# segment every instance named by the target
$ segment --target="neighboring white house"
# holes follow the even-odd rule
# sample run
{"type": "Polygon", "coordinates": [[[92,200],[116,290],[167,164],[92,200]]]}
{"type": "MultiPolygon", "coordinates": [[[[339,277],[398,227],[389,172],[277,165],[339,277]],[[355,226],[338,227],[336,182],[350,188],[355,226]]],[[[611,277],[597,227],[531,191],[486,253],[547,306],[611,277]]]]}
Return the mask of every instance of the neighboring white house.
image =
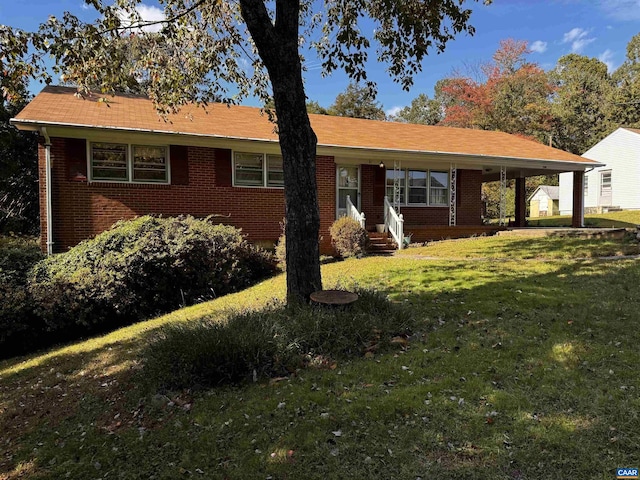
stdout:
{"type": "Polygon", "coordinates": [[[530,207],[530,217],[534,218],[546,216],[559,215],[559,186],[540,185],[528,199],[530,207]]]}
{"type": "MultiPolygon", "coordinates": [[[[624,128],[619,128],[588,150],[582,156],[606,165],[585,172],[584,203],[585,213],[591,213],[607,211],[611,209],[640,209],[640,129],[624,128]]],[[[561,173],[560,178],[559,206],[561,215],[572,215],[573,199],[573,173],[561,173]]]]}

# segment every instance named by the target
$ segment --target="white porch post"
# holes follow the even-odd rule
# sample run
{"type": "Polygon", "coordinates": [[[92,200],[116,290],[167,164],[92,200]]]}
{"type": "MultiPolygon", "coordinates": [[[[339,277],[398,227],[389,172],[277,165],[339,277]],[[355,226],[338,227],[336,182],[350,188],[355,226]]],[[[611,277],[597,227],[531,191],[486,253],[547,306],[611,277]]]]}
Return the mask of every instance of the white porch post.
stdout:
{"type": "Polygon", "coordinates": [[[507,178],[506,167],[501,165],[500,170],[500,216],[499,225],[504,226],[506,225],[506,198],[507,178]]]}
{"type": "Polygon", "coordinates": [[[456,196],[457,194],[456,188],[457,180],[457,167],[453,163],[450,167],[450,185],[449,190],[450,194],[449,203],[449,226],[456,226],[457,216],[456,206],[457,200],[456,196]]]}

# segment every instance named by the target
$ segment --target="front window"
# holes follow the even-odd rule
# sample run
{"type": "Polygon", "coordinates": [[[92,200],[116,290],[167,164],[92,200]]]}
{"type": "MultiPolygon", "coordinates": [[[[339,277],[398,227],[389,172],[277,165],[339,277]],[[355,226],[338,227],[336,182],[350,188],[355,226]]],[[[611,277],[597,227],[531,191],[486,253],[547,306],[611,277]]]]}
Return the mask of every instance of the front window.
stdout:
{"type": "Polygon", "coordinates": [[[386,170],[386,195],[390,202],[404,204],[405,202],[405,176],[406,172],[403,170],[386,170]],[[395,178],[399,186],[398,191],[394,194],[394,190],[395,178]]]}
{"type": "Polygon", "coordinates": [[[449,190],[449,173],[445,171],[407,170],[386,170],[386,195],[390,202],[408,205],[446,206],[449,202],[448,194],[449,190]],[[397,197],[394,202],[394,193],[396,193],[397,197]],[[398,186],[396,191],[394,184],[398,186]]]}
{"type": "Polygon", "coordinates": [[[448,172],[438,172],[432,171],[430,174],[430,194],[429,201],[430,205],[444,205],[448,204],[448,187],[449,177],[448,172]]]}
{"type": "Polygon", "coordinates": [[[163,146],[136,146],[133,146],[133,180],[137,182],[167,182],[167,148],[163,146]]]}
{"type": "Polygon", "coordinates": [[[241,153],[235,153],[235,185],[242,186],[263,186],[263,162],[264,158],[263,154],[241,153]]]}
{"type": "Polygon", "coordinates": [[[427,172],[423,171],[408,170],[409,190],[408,204],[427,204],[427,172]]]}
{"type": "Polygon", "coordinates": [[[128,182],[141,183],[169,183],[169,150],[167,146],[144,145],[136,145],[101,142],[92,142],[90,146],[90,181],[128,182]]]}
{"type": "Polygon", "coordinates": [[[283,162],[283,157],[275,155],[268,155],[267,158],[268,165],[267,176],[267,186],[272,187],[284,187],[283,162]]]}
{"type": "Polygon", "coordinates": [[[91,143],[91,176],[92,180],[128,181],[128,176],[127,153],[128,147],[126,144],[104,143],[91,143]]]}
{"type": "Polygon", "coordinates": [[[266,155],[261,153],[235,152],[233,156],[233,166],[234,186],[283,188],[284,184],[283,163],[283,157],[279,155],[266,155]]]}

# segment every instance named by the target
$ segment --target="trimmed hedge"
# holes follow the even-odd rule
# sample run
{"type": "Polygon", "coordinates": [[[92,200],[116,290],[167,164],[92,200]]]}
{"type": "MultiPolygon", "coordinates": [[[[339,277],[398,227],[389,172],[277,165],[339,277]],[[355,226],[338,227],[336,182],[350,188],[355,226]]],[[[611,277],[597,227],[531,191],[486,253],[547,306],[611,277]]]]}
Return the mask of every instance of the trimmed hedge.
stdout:
{"type": "Polygon", "coordinates": [[[269,254],[247,242],[237,228],[191,217],[163,218],[146,216],[117,223],[112,229],[80,244],[66,252],[49,257],[34,266],[27,286],[35,316],[45,325],[46,334],[56,341],[109,330],[185,306],[245,288],[275,271],[274,262],[269,254]]]}

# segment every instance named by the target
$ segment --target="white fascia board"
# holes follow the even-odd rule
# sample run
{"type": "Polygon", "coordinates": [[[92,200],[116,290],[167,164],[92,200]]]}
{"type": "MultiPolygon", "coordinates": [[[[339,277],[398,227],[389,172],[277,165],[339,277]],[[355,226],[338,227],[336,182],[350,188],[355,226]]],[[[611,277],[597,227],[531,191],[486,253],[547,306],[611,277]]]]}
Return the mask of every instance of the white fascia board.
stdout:
{"type": "MultiPolygon", "coordinates": [[[[326,144],[317,144],[317,155],[324,155],[356,160],[366,158],[371,164],[382,161],[389,162],[396,160],[407,162],[407,166],[427,163],[456,164],[458,168],[481,169],[481,168],[506,166],[512,169],[562,171],[580,171],[605,165],[594,161],[586,162],[579,162],[512,157],[499,157],[486,155],[435,151],[407,150],[346,146],[326,144]]],[[[58,136],[72,138],[82,138],[99,139],[109,135],[110,139],[115,131],[124,137],[156,135],[163,138],[166,144],[205,146],[268,153],[280,153],[279,142],[273,139],[222,136],[209,134],[184,133],[172,131],[89,125],[66,123],[43,122],[13,118],[9,122],[19,129],[34,131],[46,126],[52,137],[58,136]]]]}

